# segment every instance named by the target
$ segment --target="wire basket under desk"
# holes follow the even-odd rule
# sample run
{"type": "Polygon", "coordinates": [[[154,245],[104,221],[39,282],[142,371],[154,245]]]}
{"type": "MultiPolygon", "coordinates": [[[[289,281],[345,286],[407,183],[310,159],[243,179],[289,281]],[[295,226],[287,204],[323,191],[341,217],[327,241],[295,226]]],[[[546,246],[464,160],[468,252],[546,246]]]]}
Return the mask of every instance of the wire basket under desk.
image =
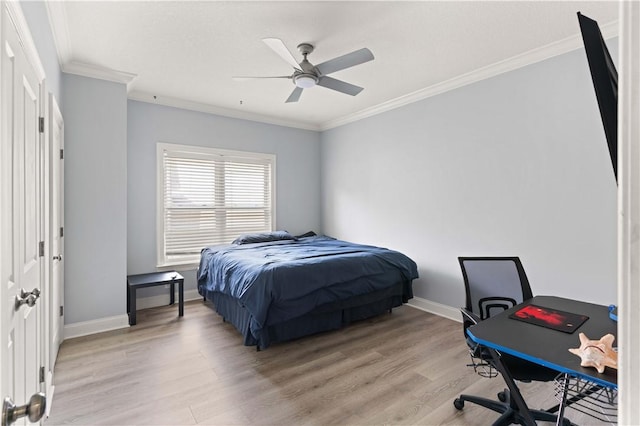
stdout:
{"type": "Polygon", "coordinates": [[[563,374],[555,378],[555,396],[558,401],[561,401],[567,380],[566,408],[570,408],[592,417],[603,422],[613,424],[617,424],[617,397],[618,393],[617,389],[606,387],[587,380],[582,378],[567,376],[563,374]]]}

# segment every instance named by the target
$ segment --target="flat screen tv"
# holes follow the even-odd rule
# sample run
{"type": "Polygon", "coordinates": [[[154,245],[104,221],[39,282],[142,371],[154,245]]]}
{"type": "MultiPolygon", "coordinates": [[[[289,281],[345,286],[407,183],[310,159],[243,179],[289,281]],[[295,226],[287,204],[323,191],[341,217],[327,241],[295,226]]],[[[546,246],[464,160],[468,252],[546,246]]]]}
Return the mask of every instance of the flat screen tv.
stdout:
{"type": "Polygon", "coordinates": [[[617,105],[618,77],[617,72],[599,28],[597,22],[585,16],[578,12],[577,14],[596,96],[603,124],[614,173],[617,183],[617,105]]]}

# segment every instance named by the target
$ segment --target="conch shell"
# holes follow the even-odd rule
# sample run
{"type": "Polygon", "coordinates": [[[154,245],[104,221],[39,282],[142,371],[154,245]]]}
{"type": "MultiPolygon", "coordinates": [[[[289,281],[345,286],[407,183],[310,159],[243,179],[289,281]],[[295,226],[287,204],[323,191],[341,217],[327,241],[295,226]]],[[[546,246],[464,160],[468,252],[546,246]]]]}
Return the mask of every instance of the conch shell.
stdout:
{"type": "Polygon", "coordinates": [[[584,367],[593,367],[597,369],[598,373],[603,373],[606,366],[617,369],[617,352],[613,350],[612,345],[616,337],[609,333],[598,340],[591,340],[583,333],[579,333],[580,342],[581,344],[579,348],[575,348],[569,349],[570,352],[580,357],[582,360],[580,365],[584,367]]]}

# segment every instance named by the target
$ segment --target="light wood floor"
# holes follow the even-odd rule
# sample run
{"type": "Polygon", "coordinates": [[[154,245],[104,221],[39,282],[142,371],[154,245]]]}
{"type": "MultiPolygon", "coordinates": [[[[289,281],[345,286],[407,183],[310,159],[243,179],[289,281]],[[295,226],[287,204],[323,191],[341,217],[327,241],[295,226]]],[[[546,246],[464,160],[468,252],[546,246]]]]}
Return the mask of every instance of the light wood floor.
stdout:
{"type": "MultiPolygon", "coordinates": [[[[64,341],[55,368],[55,394],[50,417],[45,422],[45,426],[63,424],[102,425],[187,425],[196,424],[221,425],[489,425],[497,418],[497,414],[469,403],[459,412],[451,403],[460,392],[494,397],[503,387],[502,378],[484,379],[465,366],[469,361],[460,324],[407,306],[394,309],[393,313],[353,324],[343,329],[272,346],[261,352],[242,345],[241,335],[200,300],[185,304],[185,317],[177,318],[177,307],[162,307],[138,311],[138,325],[126,329],[64,341]]],[[[547,408],[555,404],[551,384],[523,384],[523,394],[532,408],[547,408]]],[[[576,424],[599,424],[593,420],[568,409],[567,416],[576,424]]]]}

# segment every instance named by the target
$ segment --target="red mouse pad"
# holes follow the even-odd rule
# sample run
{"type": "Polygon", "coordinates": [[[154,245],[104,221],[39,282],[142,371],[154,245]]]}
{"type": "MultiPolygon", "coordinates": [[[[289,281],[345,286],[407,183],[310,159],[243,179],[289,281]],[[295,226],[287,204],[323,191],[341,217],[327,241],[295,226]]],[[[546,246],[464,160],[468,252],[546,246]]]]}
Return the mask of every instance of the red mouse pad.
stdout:
{"type": "Polygon", "coordinates": [[[586,321],[589,317],[585,315],[581,315],[553,309],[539,306],[531,304],[523,307],[509,316],[510,318],[533,324],[568,333],[572,333],[586,321]]]}

